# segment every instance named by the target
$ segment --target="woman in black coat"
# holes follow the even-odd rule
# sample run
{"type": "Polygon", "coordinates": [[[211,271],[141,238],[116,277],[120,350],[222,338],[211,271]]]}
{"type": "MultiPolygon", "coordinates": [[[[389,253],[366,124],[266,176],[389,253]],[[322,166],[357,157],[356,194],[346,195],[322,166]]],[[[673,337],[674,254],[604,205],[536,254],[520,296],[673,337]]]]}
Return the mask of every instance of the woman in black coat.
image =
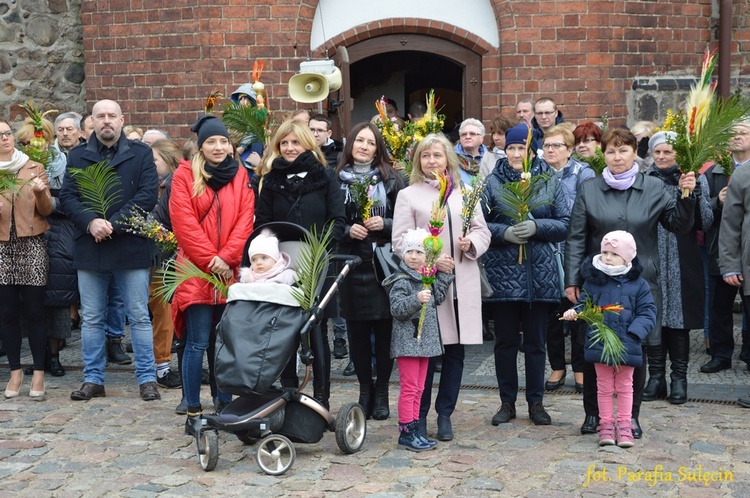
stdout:
{"type": "Polygon", "coordinates": [[[366,121],[353,127],[347,139],[337,170],[344,198],[347,219],[344,235],[339,245],[339,252],[359,256],[363,263],[351,272],[341,286],[340,301],[341,314],[347,321],[353,362],[360,386],[359,402],[367,415],[380,421],[389,417],[388,386],[393,364],[390,354],[392,324],[388,296],[378,279],[373,265],[374,246],[382,245],[390,241],[393,221],[393,211],[398,193],[404,187],[401,177],[392,167],[387,155],[386,145],[377,127],[366,121]],[[362,212],[363,207],[357,204],[353,186],[360,181],[370,183],[373,204],[365,217],[362,212]],[[371,333],[375,338],[376,380],[373,387],[371,362],[372,356],[371,333]]]}
{"type": "MultiPolygon", "coordinates": [[[[704,268],[696,231],[706,231],[714,223],[714,215],[711,206],[708,183],[705,176],[700,175],[695,191],[697,200],[693,227],[687,234],[677,234],[666,231],[662,226],[658,226],[658,237],[660,272],[670,278],[659,279],[662,293],[661,345],[647,346],[649,379],[643,393],[643,402],[666,397],[667,385],[665,373],[667,353],[671,362],[671,380],[668,401],[673,404],[684,404],[687,400],[687,374],[690,340],[689,333],[690,329],[701,329],[704,325],[704,268]]],[[[653,135],[649,141],[649,148],[655,163],[646,171],[646,175],[662,180],[665,191],[674,194],[679,191],[678,186],[680,170],[675,161],[676,155],[674,148],[668,141],[676,137],[675,132],[661,132],[653,135]]]]}
{"type": "MultiPolygon", "coordinates": [[[[334,171],[326,167],[326,161],[307,125],[296,121],[286,121],[279,126],[271,143],[269,156],[266,160],[264,173],[259,184],[259,192],[255,205],[255,227],[274,221],[284,221],[297,224],[308,230],[315,229],[317,234],[322,234],[329,223],[333,225],[332,238],[333,244],[338,243],[344,231],[345,219],[342,196],[334,171]]],[[[315,354],[313,387],[315,398],[327,407],[330,391],[330,370],[331,356],[326,327],[320,327],[313,335],[312,349],[315,354]]],[[[282,375],[282,384],[293,387],[297,382],[295,368],[296,362],[293,357],[282,375]]]]}
{"type": "MultiPolygon", "coordinates": [[[[635,136],[625,129],[611,129],[604,134],[601,142],[607,166],[603,174],[581,184],[571,213],[565,256],[566,295],[570,301],[577,303],[583,281],[580,271],[581,265],[587,256],[598,253],[603,235],[614,230],[624,230],[630,232],[636,240],[639,258],[644,268],[642,276],[648,283],[657,305],[657,325],[644,342],[644,346],[660,344],[661,294],[658,281],[659,274],[658,235],[657,228],[659,223],[672,232],[687,233],[693,226],[696,199],[693,194],[683,199],[680,193],[675,194],[665,191],[661,181],[640,173],[636,162],[638,142],[635,136]]],[[[592,364],[586,362],[584,374],[584,406],[586,418],[581,428],[581,433],[596,433],[598,414],[595,371],[592,364]]],[[[638,420],[646,369],[642,366],[635,369],[633,383],[633,436],[639,439],[642,432],[638,420]]],[[[692,191],[696,183],[695,174],[689,173],[679,178],[679,187],[692,191]]]]}

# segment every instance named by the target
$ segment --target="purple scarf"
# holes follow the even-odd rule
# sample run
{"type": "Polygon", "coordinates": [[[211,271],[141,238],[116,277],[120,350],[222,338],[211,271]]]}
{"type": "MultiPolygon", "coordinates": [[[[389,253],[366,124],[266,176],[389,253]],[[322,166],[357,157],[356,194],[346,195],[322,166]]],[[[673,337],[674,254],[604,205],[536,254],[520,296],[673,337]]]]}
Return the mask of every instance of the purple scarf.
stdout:
{"type": "Polygon", "coordinates": [[[636,175],[639,171],[637,163],[633,163],[631,169],[623,173],[615,175],[612,174],[608,167],[603,170],[602,176],[606,184],[610,186],[611,188],[619,190],[626,190],[634,184],[636,175]]]}

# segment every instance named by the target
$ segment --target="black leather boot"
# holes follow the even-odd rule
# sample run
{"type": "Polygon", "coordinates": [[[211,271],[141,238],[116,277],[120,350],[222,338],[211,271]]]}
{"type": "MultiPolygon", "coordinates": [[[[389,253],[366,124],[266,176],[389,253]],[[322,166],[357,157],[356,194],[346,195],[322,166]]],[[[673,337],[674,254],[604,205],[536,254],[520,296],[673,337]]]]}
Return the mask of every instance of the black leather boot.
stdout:
{"type": "Polygon", "coordinates": [[[386,420],[389,416],[389,398],[388,400],[389,388],[388,383],[378,382],[375,387],[374,405],[372,411],[372,418],[376,420],[386,420]]]}
{"type": "Polygon", "coordinates": [[[669,403],[674,404],[684,404],[687,400],[687,372],[689,357],[690,340],[688,331],[674,330],[671,334],[669,346],[669,352],[671,363],[671,378],[670,395],[668,399],[669,403]]]}
{"type": "Polygon", "coordinates": [[[122,365],[127,365],[132,363],[132,358],[124,352],[121,342],[121,338],[107,338],[106,348],[108,360],[112,363],[122,365]]]}
{"type": "Polygon", "coordinates": [[[665,349],[663,345],[653,346],[647,346],[648,362],[649,378],[643,392],[642,401],[653,401],[657,399],[666,397],[665,362],[666,364],[665,353],[665,349]]]}
{"type": "Polygon", "coordinates": [[[364,412],[367,419],[370,419],[372,415],[373,402],[375,390],[373,382],[368,383],[361,383],[360,386],[359,403],[362,407],[364,412]]]}
{"type": "Polygon", "coordinates": [[[64,367],[60,364],[59,354],[52,354],[48,352],[48,357],[50,361],[50,372],[52,376],[59,377],[64,376],[65,372],[64,367]]]}

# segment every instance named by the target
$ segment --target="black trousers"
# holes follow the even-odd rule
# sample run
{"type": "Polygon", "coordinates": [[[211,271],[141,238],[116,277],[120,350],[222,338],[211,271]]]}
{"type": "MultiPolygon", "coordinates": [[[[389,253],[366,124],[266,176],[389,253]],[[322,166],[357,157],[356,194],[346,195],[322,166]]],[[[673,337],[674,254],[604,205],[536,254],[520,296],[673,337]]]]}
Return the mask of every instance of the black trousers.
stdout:
{"type": "Polygon", "coordinates": [[[575,305],[566,298],[562,298],[560,306],[553,308],[550,314],[547,329],[547,352],[551,370],[566,370],[565,353],[565,327],[569,327],[570,332],[571,350],[571,365],[574,372],[582,372],[584,368],[584,343],[582,339],[582,334],[577,333],[578,322],[566,322],[560,320],[564,312],[575,305]]]}
{"type": "Polygon", "coordinates": [[[709,283],[711,306],[709,316],[709,333],[711,356],[722,360],[731,361],[734,349],[734,328],[733,306],[737,292],[741,292],[741,288],[729,285],[719,276],[709,276],[709,283]]]}
{"type": "MultiPolygon", "coordinates": [[[[584,384],[583,399],[584,409],[586,416],[598,416],[599,412],[597,398],[597,387],[596,372],[593,363],[584,362],[584,384]]],[[[640,408],[646,379],[648,359],[645,346],[642,347],[643,357],[643,362],[641,366],[634,369],[633,386],[633,403],[632,414],[633,418],[638,418],[640,413],[640,408]]]]}
{"type": "MultiPolygon", "coordinates": [[[[444,345],[445,352],[442,357],[443,362],[438,391],[435,402],[435,409],[437,414],[450,417],[454,411],[456,406],[461,384],[464,365],[465,347],[461,344],[444,345]]],[[[420,406],[420,418],[426,418],[431,406],[431,397],[436,363],[439,357],[434,357],[430,359],[420,406]]]]}
{"type": "Polygon", "coordinates": [[[495,331],[495,341],[494,354],[496,375],[502,403],[515,404],[518,392],[518,381],[517,358],[521,341],[519,333],[519,323],[523,331],[526,383],[526,400],[530,403],[543,401],[546,359],[546,338],[548,318],[553,304],[547,303],[506,302],[508,303],[492,303],[491,307],[493,315],[495,331]]]}
{"type": "Polygon", "coordinates": [[[33,359],[33,370],[43,370],[47,344],[47,332],[44,305],[45,295],[45,286],[2,285],[0,289],[0,328],[11,371],[21,369],[20,355],[22,340],[22,334],[19,321],[22,312],[28,325],[28,339],[33,359]]]}
{"type": "Polygon", "coordinates": [[[393,366],[393,361],[390,357],[390,347],[392,331],[392,318],[383,320],[375,320],[361,321],[347,320],[347,329],[350,334],[350,343],[351,355],[357,377],[360,385],[370,384],[372,380],[372,346],[371,335],[374,335],[374,347],[376,366],[376,382],[385,384],[389,382],[393,366]]]}

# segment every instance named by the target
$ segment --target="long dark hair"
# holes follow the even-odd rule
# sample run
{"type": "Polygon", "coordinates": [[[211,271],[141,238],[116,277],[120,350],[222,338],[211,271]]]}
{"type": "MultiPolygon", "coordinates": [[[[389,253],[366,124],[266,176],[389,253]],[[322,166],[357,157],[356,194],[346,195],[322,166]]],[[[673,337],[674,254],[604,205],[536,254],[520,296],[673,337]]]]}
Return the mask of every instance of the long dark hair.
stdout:
{"type": "Polygon", "coordinates": [[[373,160],[372,165],[380,170],[381,176],[384,180],[393,176],[397,176],[388,157],[387,148],[384,140],[377,126],[369,122],[363,122],[354,126],[347,137],[345,145],[336,169],[337,173],[348,165],[354,165],[354,160],[352,154],[355,140],[359,133],[366,128],[373,132],[376,143],[376,151],[373,160]]]}

